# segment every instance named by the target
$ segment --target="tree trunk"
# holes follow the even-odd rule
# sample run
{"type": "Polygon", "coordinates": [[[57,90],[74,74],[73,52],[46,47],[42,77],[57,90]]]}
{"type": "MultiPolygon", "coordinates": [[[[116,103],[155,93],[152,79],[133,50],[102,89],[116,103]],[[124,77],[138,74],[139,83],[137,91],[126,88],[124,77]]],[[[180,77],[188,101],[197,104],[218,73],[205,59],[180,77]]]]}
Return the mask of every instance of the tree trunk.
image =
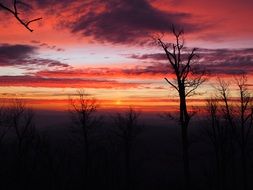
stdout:
{"type": "Polygon", "coordinates": [[[125,145],[125,155],[126,169],[125,167],[126,171],[126,190],[131,190],[132,186],[131,175],[130,156],[130,149],[131,143],[130,145],[130,140],[128,140],[130,139],[126,140],[125,145]]]}
{"type": "Polygon", "coordinates": [[[190,176],[189,156],[189,149],[188,130],[188,126],[190,119],[189,115],[187,111],[186,100],[185,89],[184,84],[181,83],[179,86],[180,106],[180,119],[181,131],[182,143],[183,159],[184,171],[185,189],[191,189],[190,176]]]}
{"type": "Polygon", "coordinates": [[[89,177],[90,161],[89,148],[89,144],[87,130],[86,128],[83,128],[84,142],[84,155],[85,153],[84,158],[85,158],[84,161],[85,161],[84,166],[84,185],[85,189],[89,189],[89,181],[90,181],[89,177]]]}
{"type": "Polygon", "coordinates": [[[190,176],[189,159],[189,148],[188,139],[187,128],[188,127],[184,126],[182,128],[182,139],[183,155],[184,172],[185,185],[185,189],[190,189],[190,176]]]}
{"type": "Polygon", "coordinates": [[[242,144],[241,150],[242,148],[241,152],[242,160],[242,169],[243,177],[242,175],[243,179],[243,189],[246,190],[248,189],[248,181],[247,177],[248,179],[247,172],[247,161],[246,152],[245,148],[246,148],[244,141],[242,144]]]}
{"type": "Polygon", "coordinates": [[[241,91],[241,119],[240,117],[241,121],[241,138],[242,142],[241,147],[241,158],[243,179],[243,189],[246,190],[248,189],[247,172],[247,164],[246,149],[246,145],[245,128],[245,120],[244,115],[245,113],[243,107],[244,106],[243,103],[243,96],[241,91]]]}

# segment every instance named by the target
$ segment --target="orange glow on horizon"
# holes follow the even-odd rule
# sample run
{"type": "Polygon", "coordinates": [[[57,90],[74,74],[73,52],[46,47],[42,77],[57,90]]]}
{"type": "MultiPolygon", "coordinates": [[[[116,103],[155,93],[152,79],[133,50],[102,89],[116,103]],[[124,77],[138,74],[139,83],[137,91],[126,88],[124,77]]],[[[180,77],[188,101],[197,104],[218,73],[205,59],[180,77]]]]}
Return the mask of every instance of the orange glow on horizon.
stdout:
{"type": "Polygon", "coordinates": [[[67,1],[67,6],[62,6],[62,2],[54,1],[47,2],[51,5],[36,4],[37,0],[30,3],[34,9],[27,14],[22,9],[20,15],[24,18],[28,17],[35,18],[39,15],[44,19],[31,23],[32,33],[28,31],[13,17],[0,10],[1,37],[0,48],[0,97],[4,100],[15,98],[22,98],[31,106],[36,109],[63,110],[68,110],[68,95],[74,95],[77,89],[85,89],[90,96],[95,97],[99,102],[102,110],[124,109],[132,105],[140,110],[157,112],[168,111],[174,111],[178,109],[178,93],[164,80],[166,76],[172,83],[175,78],[162,48],[155,45],[153,39],[149,36],[164,33],[164,39],[171,43],[175,38],[165,26],[168,22],[168,28],[175,21],[178,26],[185,27],[185,47],[190,48],[195,47],[199,50],[199,66],[208,68],[207,82],[202,85],[196,95],[188,99],[189,107],[205,107],[205,99],[215,95],[214,87],[217,83],[217,78],[223,78],[231,83],[231,96],[234,98],[239,97],[235,90],[234,76],[240,72],[248,73],[248,90],[253,91],[253,49],[252,45],[253,39],[253,26],[250,21],[252,17],[252,2],[243,3],[229,0],[204,2],[191,0],[183,1],[175,1],[159,0],[157,1],[140,1],[149,12],[142,11],[138,12],[138,7],[129,1],[129,6],[125,12],[117,10],[126,1],[117,1],[120,6],[108,6],[111,1],[67,1]],[[138,13],[134,12],[132,16],[124,15],[127,11],[132,9],[138,13]],[[147,20],[142,14],[152,17],[147,20]],[[104,17],[103,13],[109,17],[104,17]]]}

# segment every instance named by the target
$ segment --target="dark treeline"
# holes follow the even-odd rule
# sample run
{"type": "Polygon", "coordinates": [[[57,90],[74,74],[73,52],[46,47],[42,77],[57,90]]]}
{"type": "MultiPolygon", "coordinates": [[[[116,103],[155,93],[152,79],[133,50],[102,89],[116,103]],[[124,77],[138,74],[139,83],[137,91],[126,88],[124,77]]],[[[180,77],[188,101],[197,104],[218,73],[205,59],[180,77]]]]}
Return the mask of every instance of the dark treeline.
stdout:
{"type": "MultiPolygon", "coordinates": [[[[70,98],[70,108],[68,113],[70,122],[58,127],[58,131],[48,129],[47,133],[40,128],[36,127],[35,113],[20,100],[15,100],[1,107],[0,112],[1,117],[0,124],[0,169],[1,189],[27,188],[42,189],[153,189],[184,189],[184,174],[182,154],[182,143],[177,121],[156,125],[162,118],[153,119],[151,124],[140,118],[144,114],[130,107],[126,112],[100,116],[97,101],[83,91],[78,91],[77,96],[70,98]]],[[[189,134],[189,157],[191,181],[191,188],[196,189],[252,189],[253,183],[249,180],[253,178],[252,142],[252,134],[251,130],[253,119],[252,100],[247,87],[247,78],[243,75],[235,79],[236,91],[239,99],[232,99],[230,83],[220,79],[216,95],[208,100],[205,110],[206,117],[197,117],[190,123],[189,134]]],[[[54,118],[60,121],[61,117],[54,118]]]]}

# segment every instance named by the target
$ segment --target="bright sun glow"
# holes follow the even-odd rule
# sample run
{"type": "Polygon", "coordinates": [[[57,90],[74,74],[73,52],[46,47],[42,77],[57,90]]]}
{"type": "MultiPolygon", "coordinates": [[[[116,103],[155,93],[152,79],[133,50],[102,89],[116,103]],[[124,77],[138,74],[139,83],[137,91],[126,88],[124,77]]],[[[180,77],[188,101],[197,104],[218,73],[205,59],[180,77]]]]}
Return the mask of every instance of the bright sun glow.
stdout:
{"type": "Polygon", "coordinates": [[[116,103],[116,105],[121,105],[122,104],[121,100],[117,100],[116,103]]]}

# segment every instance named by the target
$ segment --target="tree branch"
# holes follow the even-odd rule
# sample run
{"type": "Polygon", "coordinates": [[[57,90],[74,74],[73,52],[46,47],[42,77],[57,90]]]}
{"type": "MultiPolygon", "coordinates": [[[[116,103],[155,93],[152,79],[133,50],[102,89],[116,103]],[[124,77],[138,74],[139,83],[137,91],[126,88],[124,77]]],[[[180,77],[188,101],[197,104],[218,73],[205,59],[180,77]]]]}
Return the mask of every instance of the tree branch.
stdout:
{"type": "Polygon", "coordinates": [[[21,24],[28,30],[31,32],[33,32],[33,29],[30,28],[29,24],[31,24],[31,23],[42,19],[42,17],[37,18],[27,21],[27,22],[20,18],[19,15],[17,8],[17,2],[18,1],[14,0],[13,4],[13,8],[14,10],[11,9],[1,3],[0,2],[0,7],[4,10],[12,14],[19,22],[21,24]]]}
{"type": "Polygon", "coordinates": [[[179,91],[178,87],[177,87],[166,78],[164,78],[168,83],[178,91],[179,91]]]}

